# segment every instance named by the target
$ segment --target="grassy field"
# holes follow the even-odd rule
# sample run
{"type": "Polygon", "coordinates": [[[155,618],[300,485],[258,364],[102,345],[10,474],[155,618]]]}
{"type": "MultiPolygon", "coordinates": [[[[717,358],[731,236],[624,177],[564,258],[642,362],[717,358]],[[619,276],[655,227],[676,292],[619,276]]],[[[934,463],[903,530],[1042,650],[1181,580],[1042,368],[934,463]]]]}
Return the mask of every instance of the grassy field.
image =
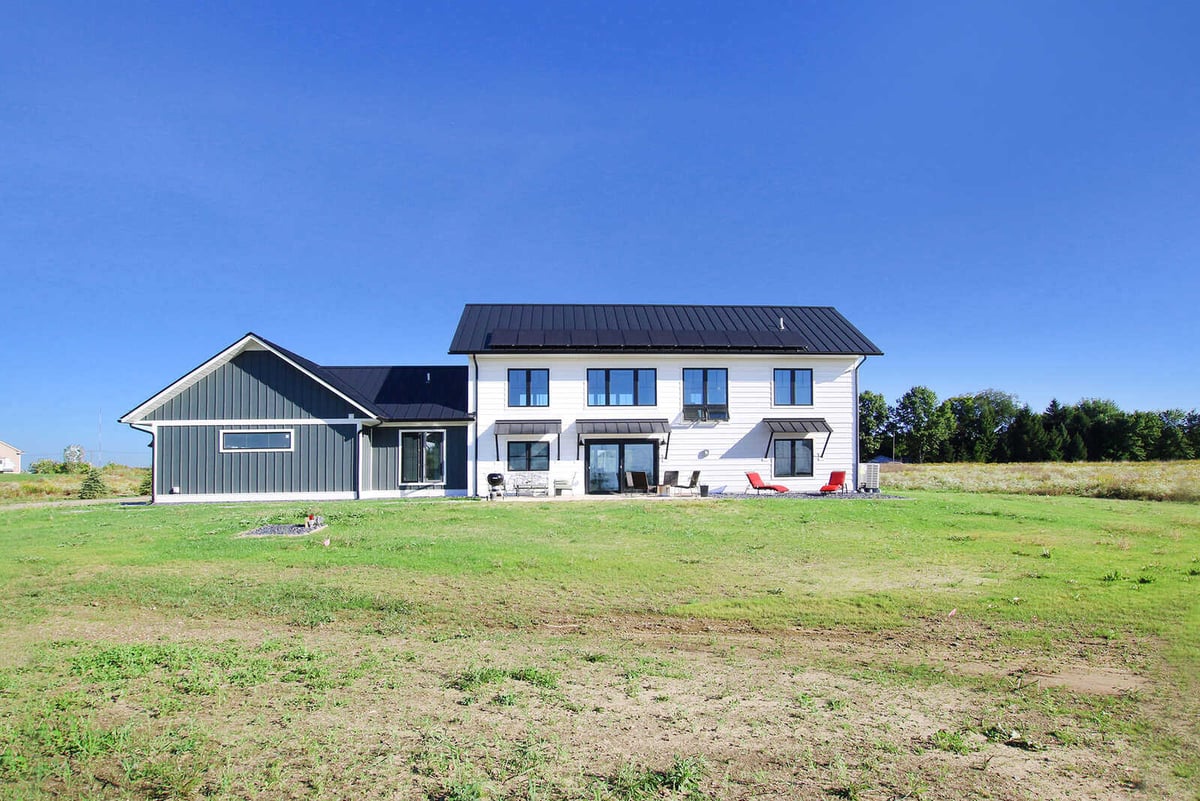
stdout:
{"type": "Polygon", "coordinates": [[[236,535],[268,522],[296,522],[309,508],[300,505],[100,506],[7,510],[0,545],[0,799],[85,798],[739,799],[844,798],[1200,798],[1200,504],[913,491],[910,501],[777,499],[530,503],[452,501],[325,504],[328,529],[302,538],[244,538],[236,535]]]}
{"type": "MultiPolygon", "coordinates": [[[[6,473],[0,475],[0,505],[13,503],[59,501],[78,498],[80,487],[86,474],[50,474],[6,473]]],[[[100,469],[103,479],[113,498],[137,496],[139,488],[149,469],[110,464],[100,469]]]]}
{"type": "Polygon", "coordinates": [[[1200,502],[1200,460],[1157,462],[1120,462],[981,464],[965,463],[941,464],[885,464],[881,470],[881,484],[894,492],[919,489],[995,493],[1015,493],[1054,496],[1071,495],[1083,497],[1200,502]]]}

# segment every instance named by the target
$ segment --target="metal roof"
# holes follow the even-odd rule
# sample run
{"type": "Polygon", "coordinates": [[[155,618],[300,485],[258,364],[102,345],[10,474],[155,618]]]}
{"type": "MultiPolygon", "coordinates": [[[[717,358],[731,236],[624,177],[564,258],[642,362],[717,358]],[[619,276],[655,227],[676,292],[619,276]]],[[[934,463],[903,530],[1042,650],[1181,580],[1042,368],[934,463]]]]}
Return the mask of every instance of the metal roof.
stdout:
{"type": "Polygon", "coordinates": [[[561,432],[561,420],[509,420],[505,421],[496,421],[494,434],[498,436],[505,435],[541,435],[561,432]]]}
{"type": "Polygon", "coordinates": [[[417,420],[471,420],[467,410],[467,366],[341,366],[315,368],[367,401],[379,412],[381,419],[394,421],[417,420]]]}
{"type": "Polygon", "coordinates": [[[580,436],[602,434],[632,435],[669,433],[671,429],[668,419],[634,419],[632,420],[576,420],[577,431],[580,436]]]}
{"type": "Polygon", "coordinates": [[[775,352],[848,355],[882,355],[881,350],[831,306],[724,306],[613,304],[467,304],[450,347],[450,353],[595,351],[600,352],[639,351],[678,352],[775,352]]]}
{"type": "Polygon", "coordinates": [[[824,418],[807,418],[805,419],[764,419],[763,421],[771,432],[780,433],[831,433],[832,430],[824,418]]]}

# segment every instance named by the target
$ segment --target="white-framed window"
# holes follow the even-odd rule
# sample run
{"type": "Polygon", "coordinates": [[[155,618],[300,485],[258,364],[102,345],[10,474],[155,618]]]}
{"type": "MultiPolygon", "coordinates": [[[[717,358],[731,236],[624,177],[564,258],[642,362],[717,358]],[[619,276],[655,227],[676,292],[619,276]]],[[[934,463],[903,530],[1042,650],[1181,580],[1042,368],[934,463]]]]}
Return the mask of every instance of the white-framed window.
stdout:
{"type": "Polygon", "coordinates": [[[423,430],[402,430],[400,434],[400,481],[401,485],[416,484],[445,484],[445,452],[446,432],[442,430],[427,431],[423,430]]]}
{"type": "Polygon", "coordinates": [[[224,429],[219,432],[219,452],[224,453],[257,452],[292,452],[294,448],[294,430],[290,429],[224,429]]]}

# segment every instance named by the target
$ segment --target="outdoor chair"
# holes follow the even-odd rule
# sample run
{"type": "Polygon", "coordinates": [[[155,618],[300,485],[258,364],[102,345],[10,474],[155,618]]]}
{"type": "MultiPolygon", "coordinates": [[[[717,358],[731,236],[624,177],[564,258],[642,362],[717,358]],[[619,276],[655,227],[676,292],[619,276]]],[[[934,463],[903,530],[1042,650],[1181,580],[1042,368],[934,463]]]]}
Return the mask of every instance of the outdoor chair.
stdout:
{"type": "Polygon", "coordinates": [[[700,478],[700,471],[692,471],[688,485],[675,485],[677,489],[690,495],[695,493],[698,489],[700,478]]]}
{"type": "Polygon", "coordinates": [[[766,484],[758,473],[754,472],[747,472],[746,475],[752,488],[759,494],[765,490],[770,490],[779,493],[786,493],[790,491],[786,486],[766,484]]]}
{"type": "Polygon", "coordinates": [[[626,471],[626,483],[628,491],[633,492],[649,493],[648,477],[646,471],[626,471]]]}
{"type": "Polygon", "coordinates": [[[820,488],[821,494],[841,493],[845,493],[847,490],[845,483],[846,479],[846,471],[832,471],[828,483],[820,488]]]}
{"type": "Polygon", "coordinates": [[[670,495],[673,490],[678,487],[678,471],[664,471],[661,482],[658,487],[659,494],[664,495],[670,495]]]}

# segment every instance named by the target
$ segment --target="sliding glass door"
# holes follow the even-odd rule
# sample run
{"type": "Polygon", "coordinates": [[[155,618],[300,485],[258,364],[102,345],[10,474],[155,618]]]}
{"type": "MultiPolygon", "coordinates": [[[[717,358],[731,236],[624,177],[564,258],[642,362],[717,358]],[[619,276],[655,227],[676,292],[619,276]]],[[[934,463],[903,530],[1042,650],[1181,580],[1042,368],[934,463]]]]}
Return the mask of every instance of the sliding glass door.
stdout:
{"type": "Polygon", "coordinates": [[[585,447],[586,492],[590,494],[613,494],[627,490],[625,478],[627,472],[637,471],[646,472],[648,484],[652,486],[658,482],[657,463],[658,441],[613,441],[607,442],[588,442],[585,447]]]}

